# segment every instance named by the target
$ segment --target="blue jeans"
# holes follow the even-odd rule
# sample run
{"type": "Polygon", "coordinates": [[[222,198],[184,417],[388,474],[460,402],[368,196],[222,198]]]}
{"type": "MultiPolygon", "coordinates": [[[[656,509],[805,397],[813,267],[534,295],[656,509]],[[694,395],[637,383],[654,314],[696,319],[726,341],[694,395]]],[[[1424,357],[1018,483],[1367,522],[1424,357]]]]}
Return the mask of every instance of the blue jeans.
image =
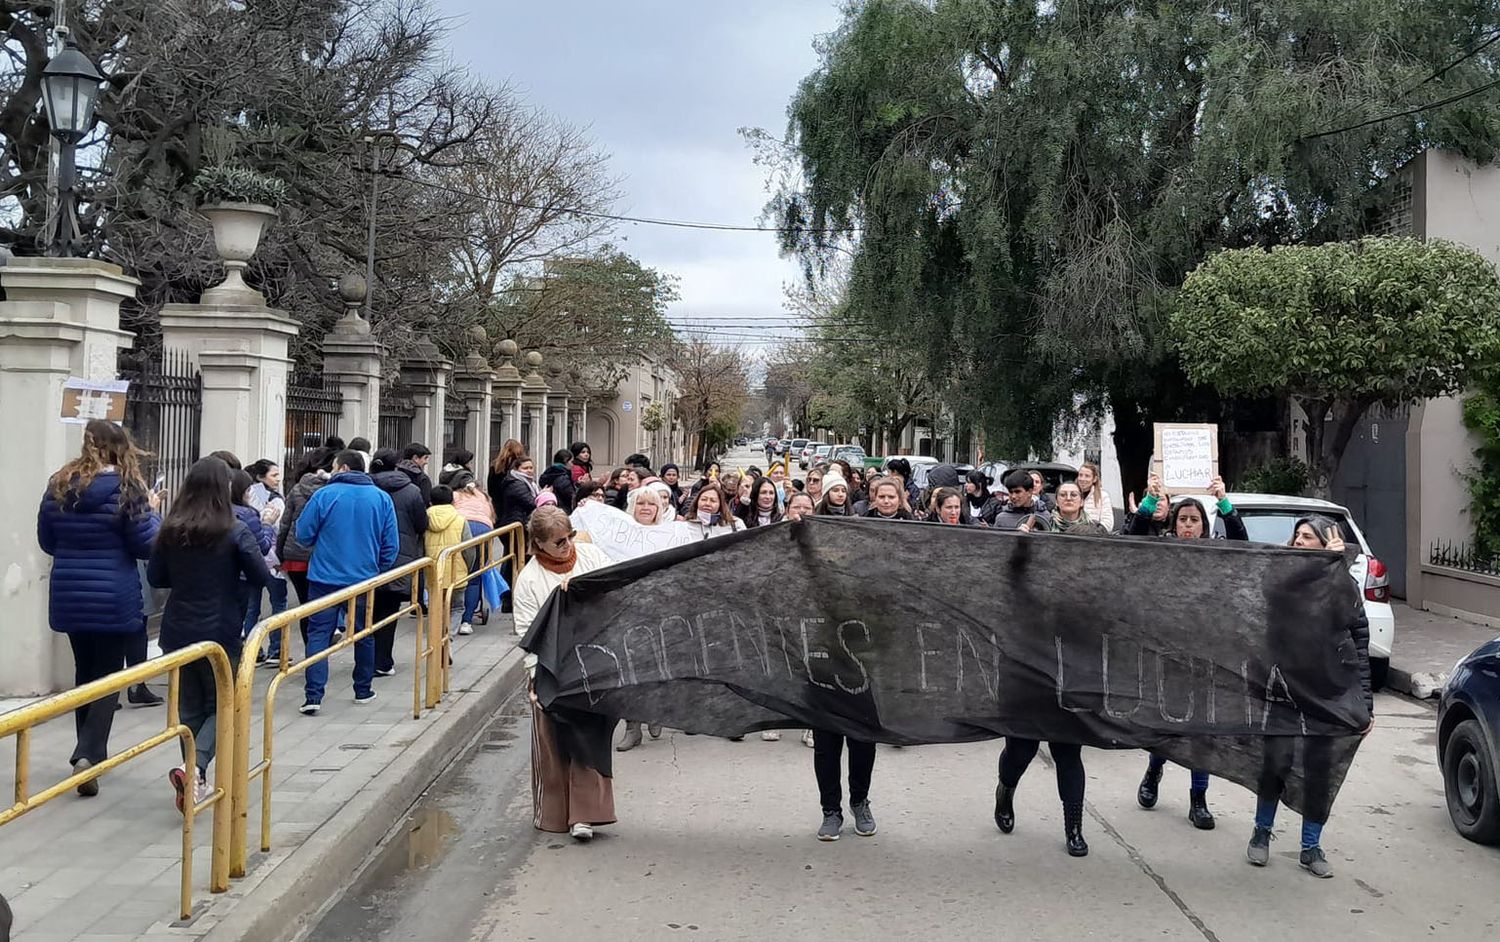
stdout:
{"type": "MultiPolygon", "coordinates": [[[[344,604],[314,613],[310,618],[307,651],[309,657],[330,648],[332,635],[345,608],[344,604]]],[[[375,640],[373,635],[362,639],[355,644],[355,663],[353,673],[353,685],[356,696],[365,697],[371,694],[375,665],[375,640]]],[[[306,671],[305,682],[306,700],[321,704],[328,679],[328,662],[324,661],[310,666],[306,671]]],[[[309,581],[309,602],[336,592],[342,587],[309,581]]],[[[362,595],[356,602],[355,624],[349,627],[349,631],[357,631],[364,626],[366,601],[362,595]]]]}
{"type": "MultiPolygon", "coordinates": [[[[479,610],[482,598],[483,577],[476,577],[470,581],[465,588],[464,597],[464,604],[461,622],[471,624],[479,610]]],[[[468,533],[471,538],[489,532],[490,528],[481,522],[468,521],[468,533]]],[[[483,559],[482,552],[479,559],[483,559]]]]}
{"type": "MultiPolygon", "coordinates": [[[[1255,824],[1257,828],[1271,829],[1274,824],[1278,804],[1277,800],[1258,800],[1255,818],[1255,824]]],[[[1311,821],[1304,817],[1302,825],[1301,844],[1303,851],[1319,846],[1324,823],[1311,821]]]]}
{"type": "MultiPolygon", "coordinates": [[[[1190,790],[1195,791],[1206,791],[1208,787],[1210,776],[1207,771],[1191,770],[1190,790]]],[[[1149,767],[1156,772],[1163,769],[1167,761],[1165,757],[1152,753],[1149,760],[1149,767]]]]}
{"type": "MultiPolygon", "coordinates": [[[[261,618],[261,588],[247,585],[248,595],[242,638],[247,638],[261,618]]],[[[273,578],[267,588],[271,603],[271,615],[280,614],[286,610],[288,601],[288,587],[285,579],[273,578]]],[[[274,633],[270,641],[271,656],[279,656],[280,644],[280,633],[274,633]]]]}

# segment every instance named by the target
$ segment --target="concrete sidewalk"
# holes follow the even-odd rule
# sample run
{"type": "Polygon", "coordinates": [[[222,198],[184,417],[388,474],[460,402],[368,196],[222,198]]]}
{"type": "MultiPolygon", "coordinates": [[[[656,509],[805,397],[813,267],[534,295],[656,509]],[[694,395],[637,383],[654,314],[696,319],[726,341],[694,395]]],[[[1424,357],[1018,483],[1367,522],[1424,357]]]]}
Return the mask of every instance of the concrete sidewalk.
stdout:
{"type": "MultiPolygon", "coordinates": [[[[208,893],[211,817],[205,813],[195,822],[193,919],[177,921],[182,826],[165,773],[180,761],[174,745],[163,746],[102,779],[98,798],[61,797],[0,829],[0,889],[16,911],[16,937],[31,942],[120,942],[135,939],[251,939],[266,942],[290,938],[348,879],[387,832],[521,682],[524,675],[509,616],[493,615],[474,635],[455,638],[453,688],[440,706],[414,721],[411,716],[411,622],[403,623],[397,642],[397,675],[375,680],[379,699],[366,707],[353,704],[349,677],[353,652],[336,655],[321,716],[300,716],[301,683],[285,684],[277,699],[272,851],[259,853],[259,785],[251,786],[248,874],[219,896],[208,893]]],[[[74,737],[72,719],[63,716],[33,733],[31,787],[34,792],[66,776],[74,737]]],[[[164,728],[165,707],[127,708],[118,712],[110,744],[117,751],[164,728]]],[[[0,790],[13,791],[14,747],[11,739],[0,744],[0,790]]],[[[252,731],[251,762],[260,758],[259,710],[252,731]]],[[[259,671],[261,691],[273,674],[259,671]]],[[[165,677],[155,688],[165,693],[165,677]]]]}
{"type": "Polygon", "coordinates": [[[1396,628],[1388,685],[1394,691],[1421,699],[1437,696],[1454,664],[1482,644],[1500,635],[1500,629],[1448,616],[1413,609],[1397,601],[1393,606],[1396,628]]]}

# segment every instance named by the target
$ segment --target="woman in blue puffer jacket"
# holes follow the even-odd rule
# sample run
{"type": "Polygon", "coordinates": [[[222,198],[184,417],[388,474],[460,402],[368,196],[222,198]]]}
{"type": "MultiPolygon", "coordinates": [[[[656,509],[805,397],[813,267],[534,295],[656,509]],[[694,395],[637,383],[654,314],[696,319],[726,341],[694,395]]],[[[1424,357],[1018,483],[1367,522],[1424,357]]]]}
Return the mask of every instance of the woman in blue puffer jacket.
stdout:
{"type": "MultiPolygon", "coordinates": [[[[49,620],[52,630],[67,634],[75,659],[75,683],[81,685],[125,668],[127,647],[143,629],[143,602],[137,560],[149,559],[160,522],[157,512],[161,496],[151,492],[142,476],[138,452],[125,431],[109,421],[93,420],[86,425],[81,455],[52,475],[38,515],[38,543],[54,559],[50,581],[49,620]]],[[[77,772],[97,764],[108,756],[108,740],[119,695],[110,696],[75,710],[77,742],[70,761],[77,772]]],[[[78,786],[80,795],[97,795],[96,779],[78,786]]]]}

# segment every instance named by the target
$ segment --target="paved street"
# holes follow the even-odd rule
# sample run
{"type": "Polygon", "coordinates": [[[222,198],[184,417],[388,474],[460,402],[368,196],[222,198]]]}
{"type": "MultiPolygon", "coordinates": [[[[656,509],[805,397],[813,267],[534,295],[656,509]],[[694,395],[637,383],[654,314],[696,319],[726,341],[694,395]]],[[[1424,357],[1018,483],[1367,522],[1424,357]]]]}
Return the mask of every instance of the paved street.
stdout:
{"type": "Polygon", "coordinates": [[[617,758],[615,785],[620,822],[587,846],[530,829],[528,725],[515,700],[474,752],[419,807],[412,824],[313,934],[319,940],[478,939],[666,939],[679,932],[703,939],[864,938],[1057,939],[1486,938],[1496,932],[1500,851],[1462,841],[1447,822],[1433,749],[1433,711],[1425,704],[1383,694],[1378,701],[1379,725],[1360,753],[1324,838],[1336,879],[1316,881],[1296,866],[1298,820],[1283,812],[1269,869],[1254,871],[1242,860],[1254,802],[1247,791],[1218,782],[1210,795],[1220,828],[1198,833],[1186,821],[1187,773],[1170,768],[1157,811],[1138,810],[1133,792],[1144,762],[1139,754],[1088,750],[1090,857],[1077,861],[1064,855],[1059,807],[1049,767],[1037,762],[1021,785],[1016,833],[1002,836],[990,821],[998,743],[879,750],[872,797],[880,834],[823,845],[812,837],[819,820],[810,751],[792,734],[773,744],[751,737],[740,743],[672,734],[617,758]]]}

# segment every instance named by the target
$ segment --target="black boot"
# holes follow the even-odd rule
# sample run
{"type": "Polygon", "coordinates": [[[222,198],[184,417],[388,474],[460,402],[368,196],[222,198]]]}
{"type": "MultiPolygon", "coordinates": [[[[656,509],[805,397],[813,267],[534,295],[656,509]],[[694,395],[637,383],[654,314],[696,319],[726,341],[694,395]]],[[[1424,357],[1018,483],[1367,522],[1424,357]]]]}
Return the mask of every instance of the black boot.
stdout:
{"type": "Polygon", "coordinates": [[[1083,857],[1088,855],[1089,849],[1087,844],[1082,835],[1083,805],[1079,804],[1064,804],[1064,816],[1067,853],[1074,857],[1083,857]]]}
{"type": "Polygon", "coordinates": [[[1195,828],[1202,830],[1213,830],[1216,824],[1215,819],[1206,804],[1206,791],[1190,790],[1190,807],[1188,818],[1195,828]]]}
{"type": "Polygon", "coordinates": [[[1137,799],[1139,806],[1145,809],[1151,809],[1156,806],[1158,799],[1158,789],[1162,776],[1163,768],[1149,766],[1138,788],[1137,799]]]}
{"type": "Polygon", "coordinates": [[[1002,833],[1012,833],[1015,823],[1013,804],[1014,788],[1001,783],[997,786],[994,819],[997,826],[1002,833]]]}

